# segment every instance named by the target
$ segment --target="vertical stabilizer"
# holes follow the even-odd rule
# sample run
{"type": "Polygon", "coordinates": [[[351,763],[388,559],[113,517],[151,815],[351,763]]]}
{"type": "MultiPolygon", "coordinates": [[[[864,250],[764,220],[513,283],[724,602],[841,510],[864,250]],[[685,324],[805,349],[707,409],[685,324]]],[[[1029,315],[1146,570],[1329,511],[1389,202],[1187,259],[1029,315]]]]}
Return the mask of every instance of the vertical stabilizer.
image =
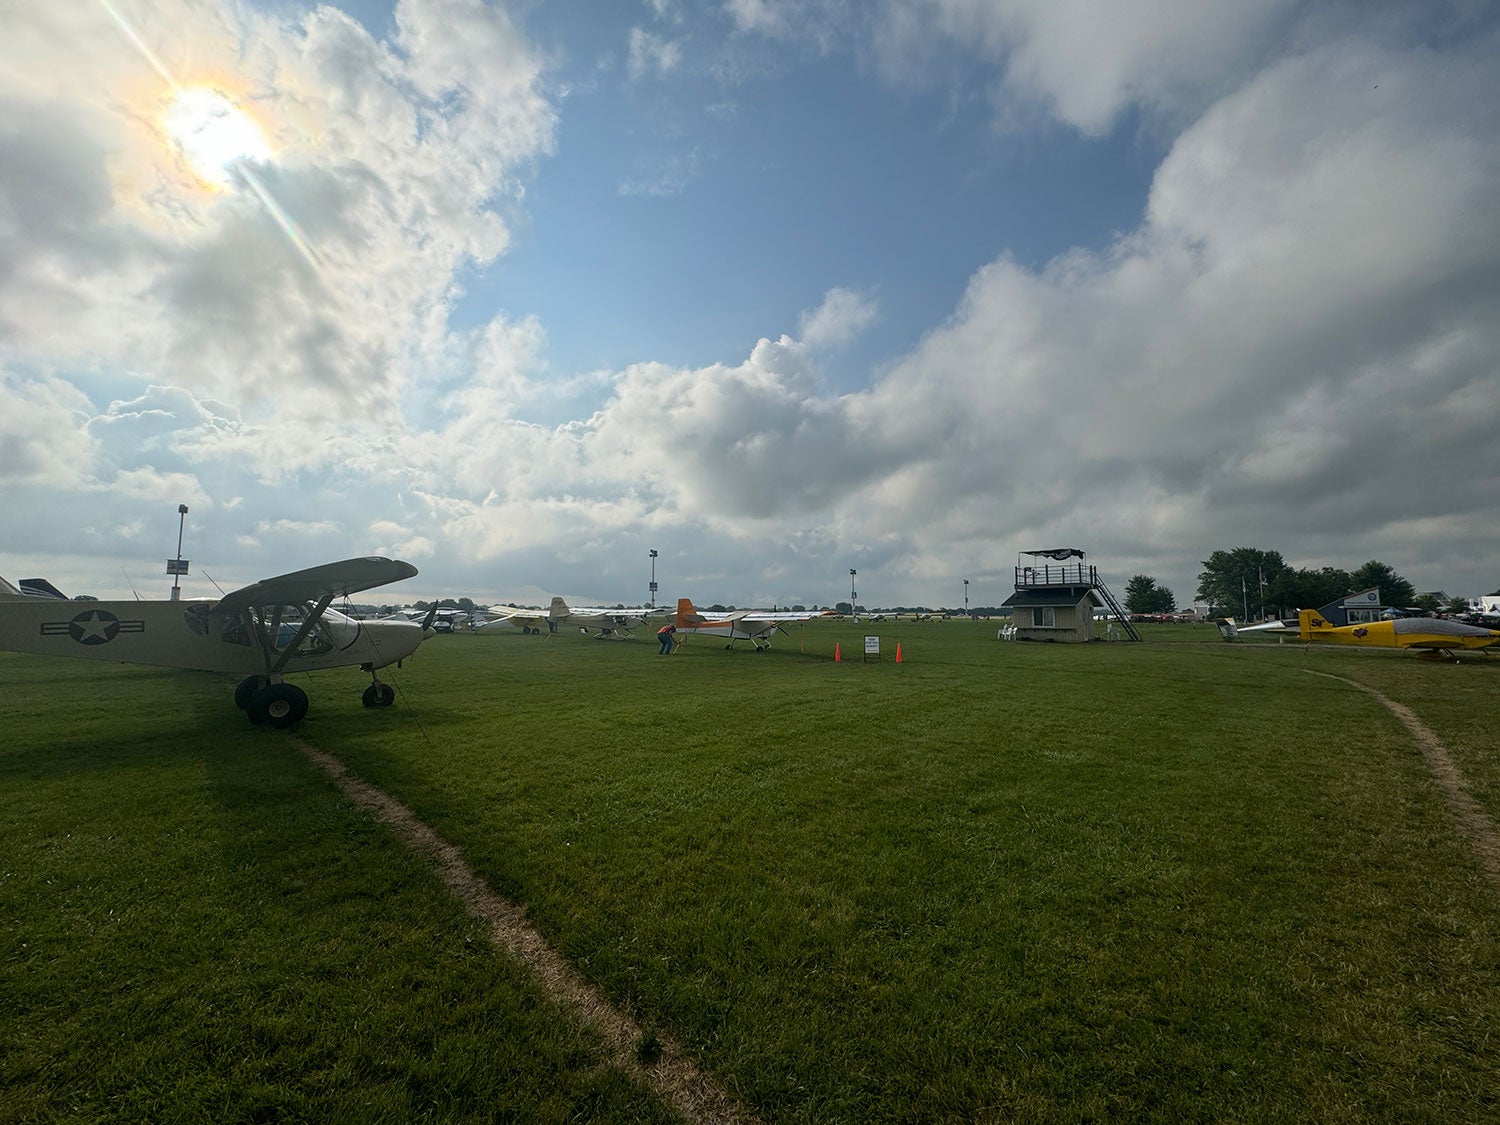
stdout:
{"type": "Polygon", "coordinates": [[[675,623],[678,628],[687,628],[701,620],[700,616],[689,598],[679,598],[675,623]]]}
{"type": "Polygon", "coordinates": [[[11,584],[2,577],[0,577],[0,600],[20,600],[26,597],[20,590],[11,584]]]}
{"type": "Polygon", "coordinates": [[[1305,641],[1313,640],[1319,635],[1326,635],[1334,628],[1322,615],[1320,611],[1303,609],[1299,611],[1298,617],[1300,638],[1305,641]]]}

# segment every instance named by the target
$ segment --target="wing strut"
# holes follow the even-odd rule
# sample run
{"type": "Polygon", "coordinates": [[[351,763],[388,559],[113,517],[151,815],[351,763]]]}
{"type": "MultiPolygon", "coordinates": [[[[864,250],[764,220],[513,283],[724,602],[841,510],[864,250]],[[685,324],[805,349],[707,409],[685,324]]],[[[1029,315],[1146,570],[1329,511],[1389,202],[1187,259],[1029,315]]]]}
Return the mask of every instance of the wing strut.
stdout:
{"type": "Polygon", "coordinates": [[[313,612],[304,619],[298,631],[285,648],[271,670],[274,675],[282,672],[305,638],[309,635],[333,600],[334,594],[328,592],[320,598],[313,612]]]}

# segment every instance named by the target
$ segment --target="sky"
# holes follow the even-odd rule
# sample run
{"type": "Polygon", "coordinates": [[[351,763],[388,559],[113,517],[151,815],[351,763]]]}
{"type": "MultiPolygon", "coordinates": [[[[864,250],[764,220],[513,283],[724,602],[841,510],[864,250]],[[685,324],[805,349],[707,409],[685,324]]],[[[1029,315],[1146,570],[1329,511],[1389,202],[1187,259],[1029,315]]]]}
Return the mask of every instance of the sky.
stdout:
{"type": "Polygon", "coordinates": [[[761,606],[859,601],[871,606],[998,604],[1011,594],[1018,551],[1081,547],[1116,593],[1144,573],[1191,606],[1204,559],[1239,545],[1277,551],[1298,568],[1385,562],[1421,589],[1478,597],[1500,586],[1500,5],[1476,0],[1118,0],[352,0],[316,5],[294,0],[0,0],[0,575],[48,577],[68,594],[165,597],[181,527],[189,598],[352,555],[390,555],[420,568],[390,599],[469,596],[480,602],[643,603],[654,563],[660,601],[761,606]]]}

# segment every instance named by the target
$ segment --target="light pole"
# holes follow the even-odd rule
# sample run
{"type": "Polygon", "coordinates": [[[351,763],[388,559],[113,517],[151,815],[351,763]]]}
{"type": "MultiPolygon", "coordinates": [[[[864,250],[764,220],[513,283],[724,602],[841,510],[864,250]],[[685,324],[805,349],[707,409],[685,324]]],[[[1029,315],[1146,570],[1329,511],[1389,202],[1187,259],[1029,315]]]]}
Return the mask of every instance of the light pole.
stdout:
{"type": "Polygon", "coordinates": [[[857,622],[857,594],[855,590],[855,584],[854,580],[857,574],[856,570],[851,568],[849,572],[851,580],[851,596],[850,600],[851,610],[851,615],[857,622]]]}
{"type": "Polygon", "coordinates": [[[180,517],[179,528],[179,537],[176,558],[167,560],[167,573],[175,577],[169,600],[175,602],[180,600],[180,576],[187,571],[187,565],[182,558],[182,548],[185,518],[189,508],[184,504],[180,504],[178,509],[180,517]]]}
{"type": "Polygon", "coordinates": [[[967,619],[970,616],[969,611],[969,596],[968,592],[969,582],[968,578],[963,580],[964,593],[965,615],[967,619]]]}
{"type": "Polygon", "coordinates": [[[658,586],[655,576],[655,568],[658,551],[655,549],[649,549],[649,555],[651,562],[651,578],[649,586],[650,596],[650,608],[654,610],[656,607],[656,597],[658,586]]]}

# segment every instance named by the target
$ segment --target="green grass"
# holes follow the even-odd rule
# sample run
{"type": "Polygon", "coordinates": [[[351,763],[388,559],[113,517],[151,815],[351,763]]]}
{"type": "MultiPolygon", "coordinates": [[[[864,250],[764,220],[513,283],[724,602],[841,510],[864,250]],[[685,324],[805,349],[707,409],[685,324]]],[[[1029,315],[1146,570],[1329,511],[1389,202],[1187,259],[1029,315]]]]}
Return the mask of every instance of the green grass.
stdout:
{"type": "MultiPolygon", "coordinates": [[[[1368,695],[1306,669],[1349,676],[1409,705],[1445,739],[1492,816],[1500,812],[1500,770],[1486,733],[1500,661],[1439,665],[1401,655],[1218,643],[1211,627],[1148,627],[1149,644],[1045,645],[995,642],[996,623],[818,623],[760,654],[696,638],[668,659],[654,645],[508,635],[436,637],[395,678],[403,694],[392,711],[364,711],[354,671],[307,677],[313,708],[298,734],[411,806],[530,916],[583,973],[642,1022],[642,1050],[671,1034],[767,1121],[1180,1119],[1485,1121],[1500,1115],[1497,905],[1402,728],[1368,695]],[[860,638],[879,631],[885,658],[865,664],[860,638]]],[[[7,736],[0,771],[0,903],[26,946],[5,946],[0,1003],[21,1015],[0,1025],[0,1116],[500,1116],[611,1121],[661,1114],[497,956],[415,860],[334,791],[278,734],[242,726],[225,679],[0,656],[7,736]]]]}
{"type": "Polygon", "coordinates": [[[0,784],[0,1120],[361,1120],[671,1120],[653,1100],[604,1067],[599,1051],[555,1012],[522,973],[495,957],[484,934],[390,835],[352,807],[280,737],[247,728],[226,702],[221,678],[5,656],[0,665],[7,691],[0,784]]]}

